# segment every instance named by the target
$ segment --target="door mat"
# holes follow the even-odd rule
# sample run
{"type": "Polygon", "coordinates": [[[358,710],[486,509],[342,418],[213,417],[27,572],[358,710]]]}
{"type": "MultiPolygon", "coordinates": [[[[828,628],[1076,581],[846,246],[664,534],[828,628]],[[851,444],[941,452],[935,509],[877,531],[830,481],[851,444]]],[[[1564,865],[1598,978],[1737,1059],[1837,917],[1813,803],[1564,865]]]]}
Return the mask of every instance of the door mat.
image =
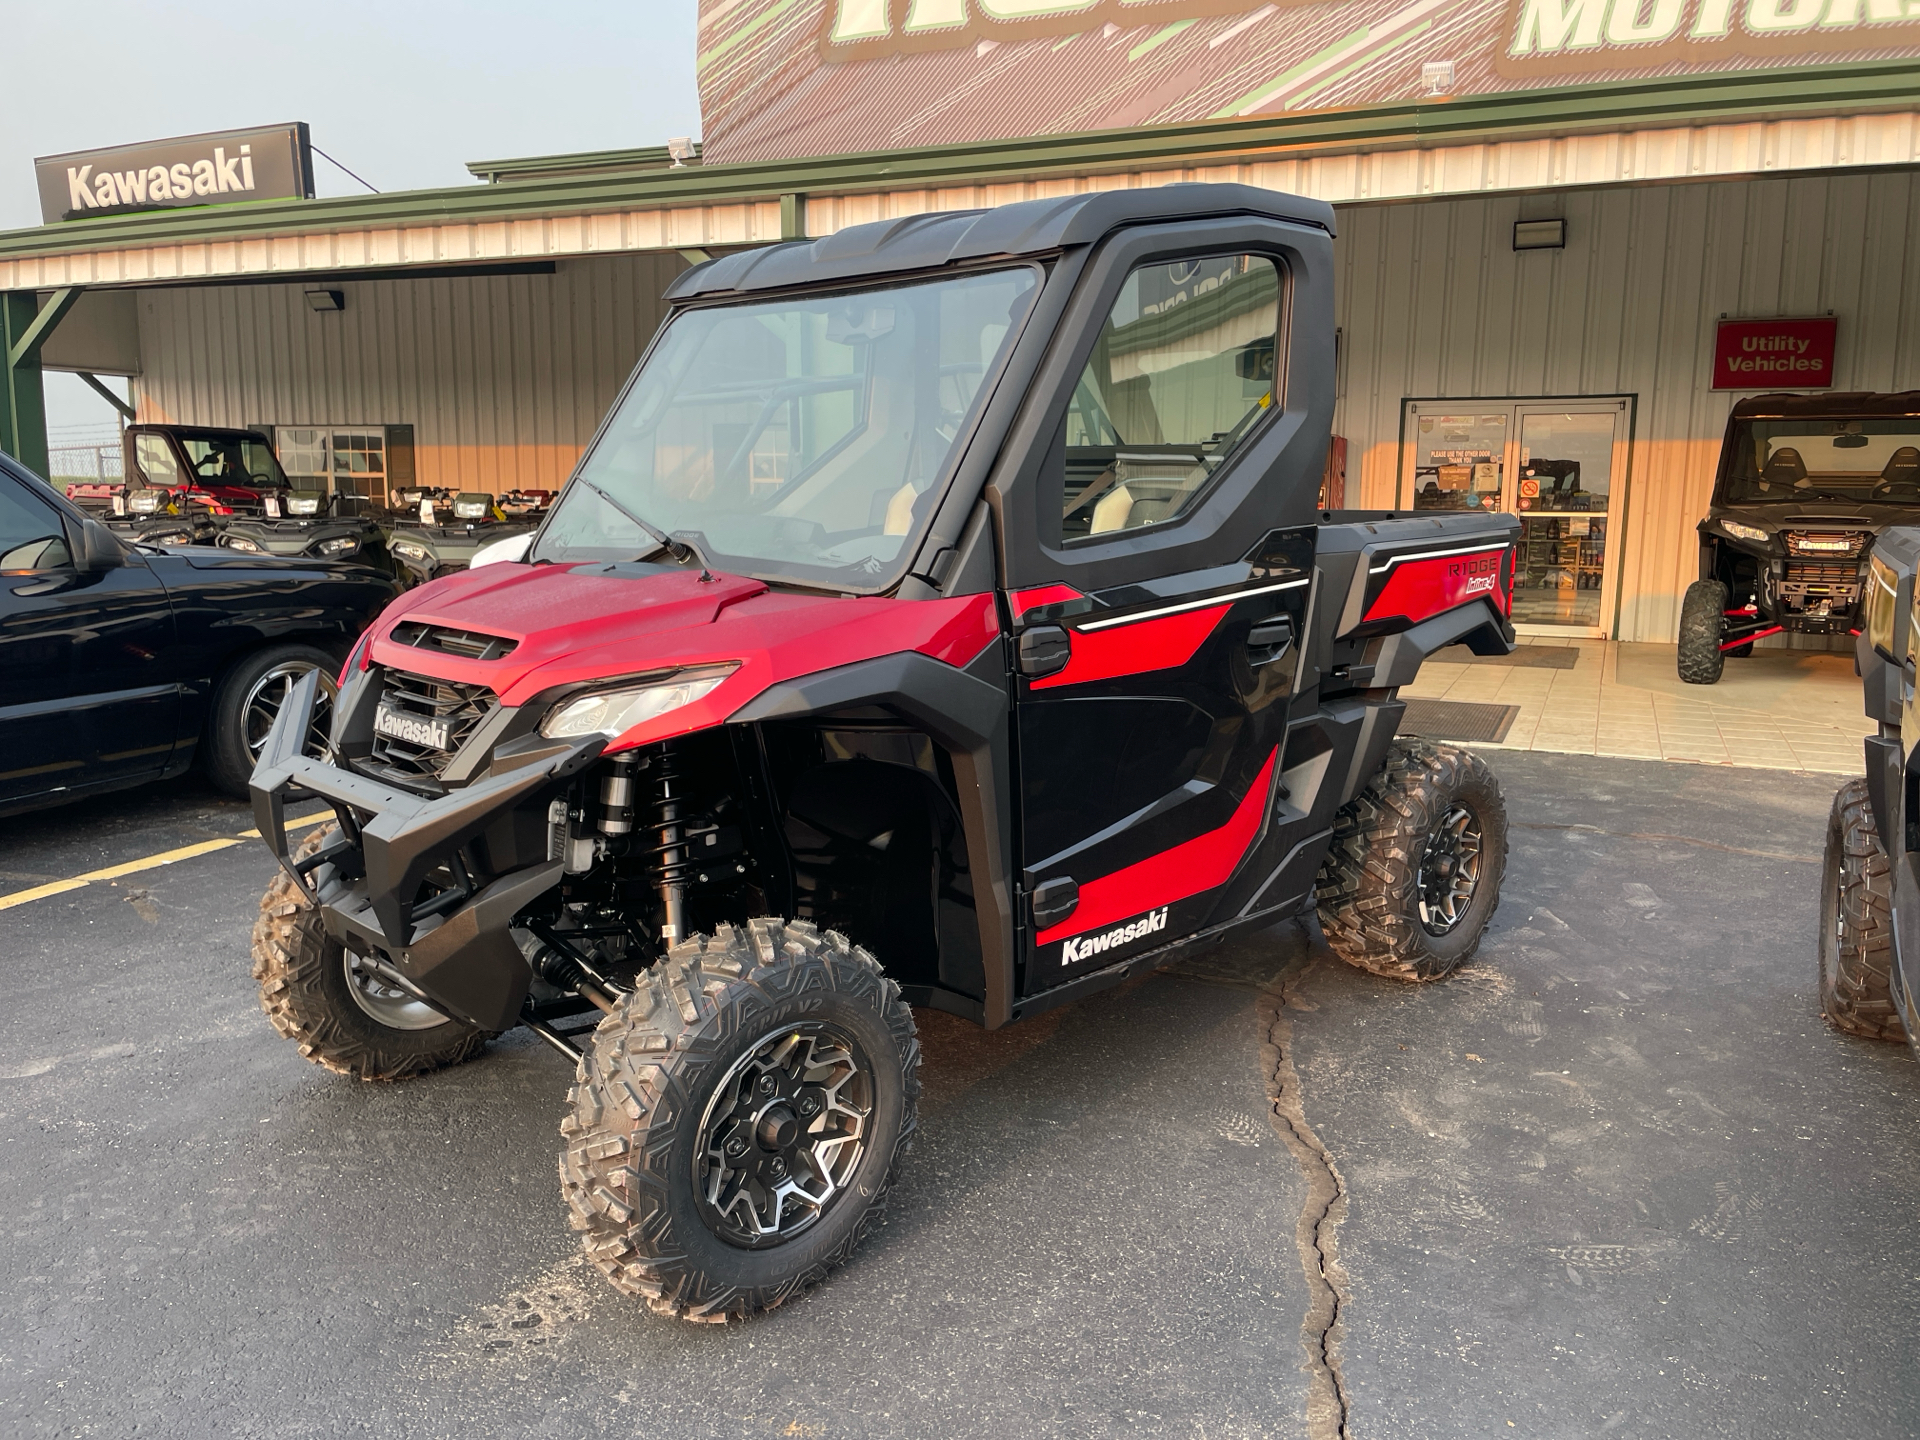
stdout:
{"type": "Polygon", "coordinates": [[[1580,650],[1572,646],[1521,645],[1508,655],[1475,656],[1463,646],[1449,647],[1431,658],[1440,663],[1466,663],[1558,669],[1572,669],[1577,664],[1580,650]]]}
{"type": "Polygon", "coordinates": [[[1502,742],[1519,712],[1518,706],[1414,698],[1407,700],[1405,712],[1398,728],[1400,734],[1411,734],[1438,740],[1502,742]]]}

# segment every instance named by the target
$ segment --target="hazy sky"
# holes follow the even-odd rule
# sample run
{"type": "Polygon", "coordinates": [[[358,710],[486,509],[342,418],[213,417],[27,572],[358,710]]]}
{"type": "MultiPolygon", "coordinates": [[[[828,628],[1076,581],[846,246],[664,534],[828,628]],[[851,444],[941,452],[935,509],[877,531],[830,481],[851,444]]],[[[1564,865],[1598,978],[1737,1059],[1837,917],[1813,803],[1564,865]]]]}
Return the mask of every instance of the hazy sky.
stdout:
{"type": "MultiPolygon", "coordinates": [[[[547,5],[481,0],[331,0],[326,6],[110,0],[28,0],[6,5],[4,121],[0,121],[0,230],[40,224],[32,160],[42,154],[282,121],[307,120],[315,144],[381,191],[468,184],[467,160],[661,144],[670,136],[700,134],[694,63],[696,0],[579,0],[547,5]]],[[[112,424],[112,411],[72,376],[48,375],[49,425],[112,424]]],[[[323,196],[357,193],[362,188],[316,155],[317,191],[323,196]]]]}

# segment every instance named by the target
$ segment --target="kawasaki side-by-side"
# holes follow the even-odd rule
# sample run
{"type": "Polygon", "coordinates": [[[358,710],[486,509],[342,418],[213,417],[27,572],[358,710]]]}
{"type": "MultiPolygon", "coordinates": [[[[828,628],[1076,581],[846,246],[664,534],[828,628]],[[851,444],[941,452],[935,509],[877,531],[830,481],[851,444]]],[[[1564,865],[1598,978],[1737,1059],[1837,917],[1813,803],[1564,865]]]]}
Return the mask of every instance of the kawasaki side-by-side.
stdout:
{"type": "Polygon", "coordinates": [[[1436,980],[1473,954],[1498,901],[1508,830],[1496,779],[1472,753],[1399,735],[1402,688],[1436,648],[1512,649],[1513,517],[1315,511],[1334,405],[1333,212],[1324,204],[1248,187],[1184,184],[884,222],[711,260],[674,282],[669,316],[523,556],[433,580],[393,603],[346,662],[325,746],[306,750],[311,684],[286,705],[251,782],[262,835],[283,864],[255,928],[255,971],[271,1021],[313,1061],[352,1076],[395,1080],[472,1058],[498,1033],[526,1025],[575,1065],[560,1159],[561,1188],[588,1255],[616,1287],[691,1320],[741,1317],[788,1300],[844,1260],[878,1216],[916,1126],[916,1005],[1000,1026],[1099,990],[1194,947],[1313,910],[1338,954],[1384,976],[1436,980]],[[289,807],[319,799],[335,822],[289,838],[289,807]]]}

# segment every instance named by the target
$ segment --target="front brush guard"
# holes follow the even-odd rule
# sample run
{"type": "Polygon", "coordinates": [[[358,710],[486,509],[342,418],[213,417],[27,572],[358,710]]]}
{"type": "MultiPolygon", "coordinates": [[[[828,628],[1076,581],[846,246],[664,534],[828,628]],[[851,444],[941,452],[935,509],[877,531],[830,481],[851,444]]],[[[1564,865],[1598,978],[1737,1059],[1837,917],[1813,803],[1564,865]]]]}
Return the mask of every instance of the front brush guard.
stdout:
{"type": "Polygon", "coordinates": [[[524,746],[466,787],[440,797],[424,797],[302,754],[318,690],[319,673],[311,672],[294,685],[267,738],[249,783],[257,828],[283,868],[320,912],[331,936],[380,950],[423,994],[479,1027],[499,1032],[517,1024],[531,973],[508,928],[513,916],[561,880],[564,862],[555,856],[480,883],[470,880],[458,852],[497,819],[542,789],[568,779],[599,756],[605,737],[524,746]],[[302,862],[293,861],[286,833],[285,805],[295,791],[327,800],[345,822],[341,838],[302,862]],[[443,866],[465,880],[451,904],[437,897],[431,915],[416,915],[414,902],[428,874],[443,866]]]}

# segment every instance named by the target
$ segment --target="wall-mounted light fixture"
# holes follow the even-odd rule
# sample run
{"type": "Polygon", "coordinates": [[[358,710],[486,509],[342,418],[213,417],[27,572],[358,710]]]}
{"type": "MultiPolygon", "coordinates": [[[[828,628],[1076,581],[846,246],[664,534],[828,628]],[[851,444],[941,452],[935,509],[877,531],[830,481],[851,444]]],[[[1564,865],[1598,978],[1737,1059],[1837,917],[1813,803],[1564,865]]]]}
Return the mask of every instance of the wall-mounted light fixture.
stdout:
{"type": "Polygon", "coordinates": [[[680,168],[699,158],[701,151],[701,143],[689,137],[682,136],[669,138],[666,148],[674,168],[680,168]]]}
{"type": "Polygon", "coordinates": [[[1424,61],[1421,68],[1421,83],[1424,96],[1435,97],[1450,95],[1455,87],[1455,62],[1451,60],[1424,61]]]}
{"type": "Polygon", "coordinates": [[[305,297],[310,309],[316,312],[332,312],[343,311],[345,307],[345,298],[343,290],[333,289],[306,290],[305,297]]]}
{"type": "Polygon", "coordinates": [[[1514,227],[1512,244],[1514,251],[1566,248],[1566,221],[1562,219],[1516,221],[1514,227]]]}

